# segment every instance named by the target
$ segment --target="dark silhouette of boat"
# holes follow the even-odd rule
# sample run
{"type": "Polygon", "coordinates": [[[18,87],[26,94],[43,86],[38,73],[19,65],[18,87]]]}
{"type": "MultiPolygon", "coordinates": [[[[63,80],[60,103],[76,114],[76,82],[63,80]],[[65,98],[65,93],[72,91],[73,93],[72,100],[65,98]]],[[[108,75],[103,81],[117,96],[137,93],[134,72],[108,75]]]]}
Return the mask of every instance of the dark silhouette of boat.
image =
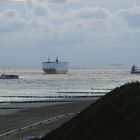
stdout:
{"type": "Polygon", "coordinates": [[[18,79],[19,77],[19,75],[9,74],[1,74],[0,77],[0,79],[18,79]]]}

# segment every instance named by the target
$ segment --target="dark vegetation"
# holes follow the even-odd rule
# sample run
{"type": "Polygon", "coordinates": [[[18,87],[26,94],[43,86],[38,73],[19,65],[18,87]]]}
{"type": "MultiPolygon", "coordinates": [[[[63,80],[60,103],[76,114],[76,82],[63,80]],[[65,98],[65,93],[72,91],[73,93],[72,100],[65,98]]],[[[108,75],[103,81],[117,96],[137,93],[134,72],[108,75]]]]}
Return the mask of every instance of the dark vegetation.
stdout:
{"type": "Polygon", "coordinates": [[[86,109],[79,114],[70,121],[64,124],[58,128],[46,135],[42,140],[140,140],[140,83],[138,82],[133,82],[124,85],[115,89],[103,97],[86,109]]]}

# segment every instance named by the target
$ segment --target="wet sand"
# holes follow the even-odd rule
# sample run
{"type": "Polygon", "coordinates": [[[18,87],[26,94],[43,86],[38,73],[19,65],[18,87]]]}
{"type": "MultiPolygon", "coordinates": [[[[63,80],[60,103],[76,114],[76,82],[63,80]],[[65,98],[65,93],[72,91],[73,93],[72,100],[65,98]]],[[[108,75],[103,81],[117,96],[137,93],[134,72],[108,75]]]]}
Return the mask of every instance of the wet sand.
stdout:
{"type": "MultiPolygon", "coordinates": [[[[31,125],[37,122],[40,122],[49,118],[54,117],[59,115],[68,113],[73,112],[77,112],[82,110],[87,107],[92,103],[96,101],[94,100],[90,101],[80,101],[72,102],[46,103],[36,103],[10,104],[6,104],[0,105],[0,112],[1,110],[0,119],[0,134],[10,131],[14,129],[21,128],[28,125],[31,125]],[[7,113],[3,113],[2,112],[3,109],[3,112],[7,110],[7,113]],[[9,114],[8,110],[12,110],[9,114]]],[[[15,132],[7,136],[4,136],[0,137],[0,140],[23,140],[21,139],[27,136],[41,136],[45,134],[50,131],[59,126],[66,121],[67,121],[71,118],[64,118],[47,124],[43,124],[17,132],[15,132]]]]}

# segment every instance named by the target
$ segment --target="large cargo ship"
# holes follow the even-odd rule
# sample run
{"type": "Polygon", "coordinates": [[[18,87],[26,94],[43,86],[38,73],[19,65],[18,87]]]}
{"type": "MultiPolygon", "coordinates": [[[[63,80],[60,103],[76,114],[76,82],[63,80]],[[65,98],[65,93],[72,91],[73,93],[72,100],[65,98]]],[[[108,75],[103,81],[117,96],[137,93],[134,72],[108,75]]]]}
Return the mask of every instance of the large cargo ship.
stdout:
{"type": "Polygon", "coordinates": [[[47,62],[43,62],[42,65],[42,67],[45,73],[48,74],[66,74],[68,70],[68,62],[61,62],[58,60],[58,56],[56,60],[57,61],[51,62],[53,61],[50,61],[49,57],[47,62]]]}

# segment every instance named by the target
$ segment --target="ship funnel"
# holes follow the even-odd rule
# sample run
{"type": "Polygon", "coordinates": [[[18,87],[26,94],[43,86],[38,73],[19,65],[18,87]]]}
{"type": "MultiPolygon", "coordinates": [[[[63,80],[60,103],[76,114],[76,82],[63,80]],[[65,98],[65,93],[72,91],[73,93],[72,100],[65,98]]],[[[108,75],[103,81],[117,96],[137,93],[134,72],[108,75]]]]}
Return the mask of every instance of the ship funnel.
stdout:
{"type": "Polygon", "coordinates": [[[58,57],[57,55],[56,62],[57,64],[58,62],[58,57]]]}

